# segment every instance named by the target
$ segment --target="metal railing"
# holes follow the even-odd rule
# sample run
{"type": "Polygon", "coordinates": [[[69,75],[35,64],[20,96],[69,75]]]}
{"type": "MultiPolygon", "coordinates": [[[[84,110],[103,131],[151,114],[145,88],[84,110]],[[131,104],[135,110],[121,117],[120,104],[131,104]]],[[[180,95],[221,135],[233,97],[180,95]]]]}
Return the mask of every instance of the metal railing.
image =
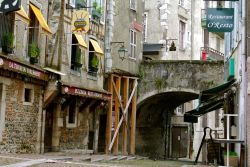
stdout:
{"type": "Polygon", "coordinates": [[[207,56],[207,58],[209,58],[215,60],[224,60],[224,54],[217,50],[209,47],[201,47],[201,55],[202,57],[202,52],[205,51],[207,56]]]}

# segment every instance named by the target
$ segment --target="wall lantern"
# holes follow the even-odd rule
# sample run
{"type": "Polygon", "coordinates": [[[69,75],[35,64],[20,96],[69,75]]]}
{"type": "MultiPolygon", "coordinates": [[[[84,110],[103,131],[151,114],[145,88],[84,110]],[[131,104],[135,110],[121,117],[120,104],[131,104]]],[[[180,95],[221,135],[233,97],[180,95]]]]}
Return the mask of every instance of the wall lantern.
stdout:
{"type": "Polygon", "coordinates": [[[172,41],[170,46],[169,51],[176,51],[176,46],[174,42],[174,40],[178,40],[176,39],[166,39],[166,51],[167,49],[167,45],[169,45],[168,42],[171,41],[172,41]]]}
{"type": "Polygon", "coordinates": [[[126,52],[128,52],[124,45],[124,42],[111,42],[111,46],[113,44],[120,44],[120,46],[118,50],[118,54],[122,61],[126,58],[126,52]]]}

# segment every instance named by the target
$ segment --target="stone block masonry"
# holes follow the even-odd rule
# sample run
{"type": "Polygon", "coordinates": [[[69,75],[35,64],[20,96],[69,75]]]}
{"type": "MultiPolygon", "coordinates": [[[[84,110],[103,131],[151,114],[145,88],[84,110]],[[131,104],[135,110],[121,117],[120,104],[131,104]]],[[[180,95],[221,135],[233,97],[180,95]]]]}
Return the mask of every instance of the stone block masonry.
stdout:
{"type": "MultiPolygon", "coordinates": [[[[9,85],[5,86],[5,99],[1,103],[5,102],[6,110],[5,108],[5,125],[3,125],[2,141],[0,144],[0,152],[35,152],[38,133],[38,126],[39,100],[41,92],[41,87],[37,85],[29,84],[25,83],[20,80],[12,79],[9,85]],[[24,89],[28,86],[31,90],[31,96],[30,94],[31,102],[24,103],[24,89]]],[[[1,112],[4,112],[2,109],[1,112]]]]}

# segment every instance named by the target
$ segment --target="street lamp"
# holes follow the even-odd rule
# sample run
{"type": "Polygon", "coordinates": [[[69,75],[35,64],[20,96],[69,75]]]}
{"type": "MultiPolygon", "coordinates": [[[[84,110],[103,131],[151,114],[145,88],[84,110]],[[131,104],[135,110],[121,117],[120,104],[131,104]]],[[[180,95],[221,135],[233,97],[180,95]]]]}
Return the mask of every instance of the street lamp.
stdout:
{"type": "Polygon", "coordinates": [[[119,56],[122,60],[122,62],[125,58],[126,52],[128,52],[124,45],[124,42],[111,42],[111,46],[113,44],[120,44],[121,45],[118,50],[118,54],[119,56]]]}

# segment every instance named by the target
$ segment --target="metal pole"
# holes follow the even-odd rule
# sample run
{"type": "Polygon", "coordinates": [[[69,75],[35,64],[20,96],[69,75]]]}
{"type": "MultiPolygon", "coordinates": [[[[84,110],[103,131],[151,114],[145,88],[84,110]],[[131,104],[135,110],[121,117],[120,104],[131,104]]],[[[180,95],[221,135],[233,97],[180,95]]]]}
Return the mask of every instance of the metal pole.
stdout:
{"type": "MultiPolygon", "coordinates": [[[[229,123],[230,119],[230,115],[226,115],[227,117],[227,140],[229,140],[229,131],[230,121],[229,123]]],[[[227,167],[229,167],[229,144],[227,141],[227,167]]]]}

